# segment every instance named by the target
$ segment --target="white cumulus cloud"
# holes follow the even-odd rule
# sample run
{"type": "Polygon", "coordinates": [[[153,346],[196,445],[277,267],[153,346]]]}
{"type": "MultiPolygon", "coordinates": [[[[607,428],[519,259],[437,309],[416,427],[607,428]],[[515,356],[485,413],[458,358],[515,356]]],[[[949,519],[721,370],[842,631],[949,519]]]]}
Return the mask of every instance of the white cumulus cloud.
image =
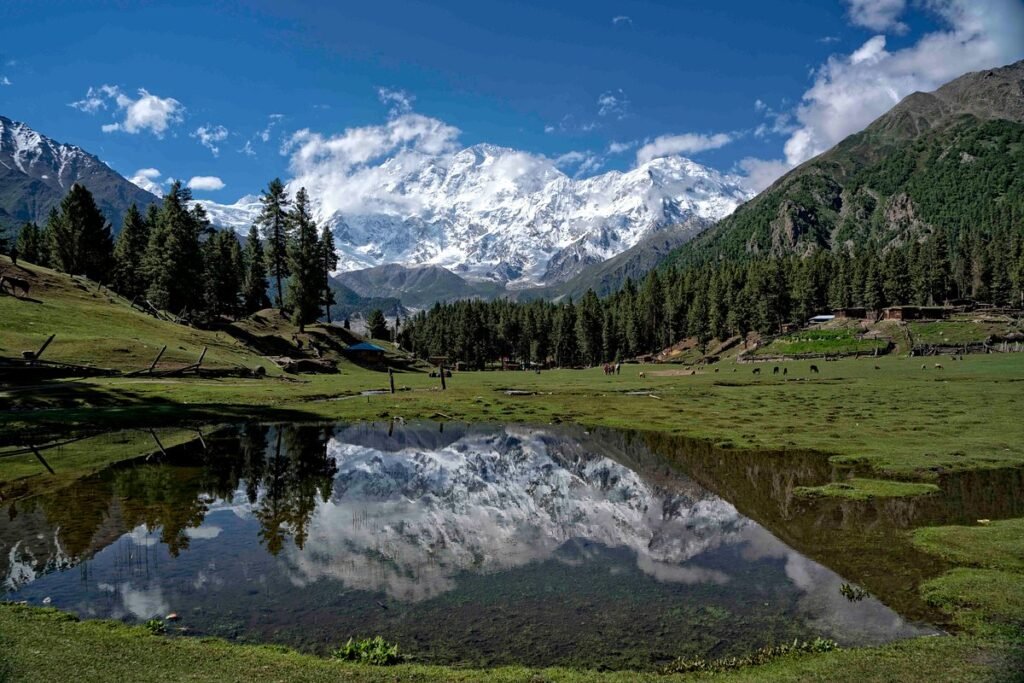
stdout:
{"type": "Polygon", "coordinates": [[[199,127],[189,135],[192,137],[198,139],[203,146],[210,150],[214,157],[219,156],[219,143],[224,141],[228,137],[229,131],[222,125],[207,125],[199,127]]]}
{"type": "Polygon", "coordinates": [[[169,97],[163,98],[152,94],[143,88],[138,89],[135,99],[126,94],[117,86],[104,85],[89,88],[84,98],[68,105],[81,111],[91,114],[110,107],[122,115],[121,120],[101,126],[104,132],[122,131],[131,134],[136,134],[147,130],[160,138],[173,125],[183,121],[185,108],[178,100],[169,97]]]}
{"type": "Polygon", "coordinates": [[[906,0],[847,0],[850,21],[855,25],[877,31],[886,31],[903,34],[908,30],[908,25],[898,20],[906,8],[906,0]]]}
{"type": "Polygon", "coordinates": [[[188,187],[193,190],[200,191],[215,191],[225,188],[225,183],[219,177],[213,176],[193,176],[188,182],[188,187]]]}
{"type": "Polygon", "coordinates": [[[666,135],[660,136],[640,147],[637,152],[636,160],[638,165],[656,158],[676,154],[692,154],[722,147],[733,141],[733,137],[726,133],[720,133],[708,135],[689,133],[674,135],[666,135]]]}
{"type": "Polygon", "coordinates": [[[5,75],[4,76],[0,76],[0,85],[5,86],[10,86],[13,84],[12,83],[9,78],[5,75]]]}

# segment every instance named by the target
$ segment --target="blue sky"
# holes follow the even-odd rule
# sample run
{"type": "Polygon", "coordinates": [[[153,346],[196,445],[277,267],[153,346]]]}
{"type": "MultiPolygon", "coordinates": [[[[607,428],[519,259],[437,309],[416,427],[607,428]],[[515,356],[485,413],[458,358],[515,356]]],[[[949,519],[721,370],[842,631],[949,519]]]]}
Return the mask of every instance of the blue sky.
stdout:
{"type": "MultiPolygon", "coordinates": [[[[295,160],[302,146],[289,140],[349,143],[398,121],[433,122],[447,147],[489,142],[556,159],[566,173],[583,175],[632,167],[654,156],[679,152],[720,170],[746,174],[757,187],[864,125],[914,89],[930,89],[966,71],[1004,64],[1024,57],[1024,0],[864,0],[669,2],[597,1],[581,2],[292,2],[102,3],[6,1],[0,9],[0,114],[25,122],[46,135],[91,150],[128,178],[147,168],[150,182],[198,177],[196,196],[227,202],[260,189],[270,179],[331,171],[295,160]]],[[[357,163],[372,163],[405,143],[432,149],[432,133],[418,134],[366,151],[357,163]]]]}

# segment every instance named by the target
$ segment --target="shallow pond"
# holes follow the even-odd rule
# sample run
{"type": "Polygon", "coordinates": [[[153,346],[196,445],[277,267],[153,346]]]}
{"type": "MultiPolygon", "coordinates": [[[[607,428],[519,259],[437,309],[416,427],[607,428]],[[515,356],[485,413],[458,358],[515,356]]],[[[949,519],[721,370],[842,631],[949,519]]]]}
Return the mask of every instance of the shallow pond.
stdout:
{"type": "MultiPolygon", "coordinates": [[[[325,653],[350,638],[380,634],[420,661],[630,668],[653,668],[676,657],[735,655],[766,644],[825,637],[853,647],[937,632],[915,594],[918,581],[941,567],[909,550],[898,530],[916,521],[974,514],[976,503],[959,501],[956,511],[924,501],[892,507],[802,502],[791,495],[794,486],[826,481],[832,472],[821,456],[807,454],[739,455],[669,438],[554,427],[362,424],[246,426],[221,430],[148,459],[121,463],[54,493],[23,499],[0,508],[0,578],[6,598],[56,606],[82,615],[138,622],[178,613],[172,632],[222,636],[242,641],[277,642],[325,653]],[[880,597],[845,598],[843,585],[859,581],[880,597]],[[874,558],[863,549],[885,545],[874,558]]],[[[1007,484],[1019,497],[1020,478],[1007,484]]]]}

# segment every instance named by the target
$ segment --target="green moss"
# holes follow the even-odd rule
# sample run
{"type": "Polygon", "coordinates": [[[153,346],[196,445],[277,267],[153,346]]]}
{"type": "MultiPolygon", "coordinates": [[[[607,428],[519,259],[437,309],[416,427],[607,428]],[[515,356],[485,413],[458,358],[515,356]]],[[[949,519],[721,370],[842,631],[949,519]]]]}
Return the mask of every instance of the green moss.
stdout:
{"type": "Polygon", "coordinates": [[[983,633],[991,632],[1019,639],[1024,637],[1024,575],[1019,573],[988,569],[956,568],[922,586],[922,594],[929,603],[951,613],[963,627],[983,633]]]}
{"type": "Polygon", "coordinates": [[[921,528],[914,531],[912,535],[913,542],[918,548],[958,564],[985,568],[1024,572],[1024,519],[1009,519],[971,526],[954,526],[921,528]]]}
{"type": "Polygon", "coordinates": [[[812,498],[826,496],[856,500],[866,500],[872,498],[908,497],[938,493],[940,489],[937,485],[928,483],[860,478],[853,478],[839,482],[832,482],[819,486],[808,486],[798,487],[793,491],[797,497],[812,498]]]}

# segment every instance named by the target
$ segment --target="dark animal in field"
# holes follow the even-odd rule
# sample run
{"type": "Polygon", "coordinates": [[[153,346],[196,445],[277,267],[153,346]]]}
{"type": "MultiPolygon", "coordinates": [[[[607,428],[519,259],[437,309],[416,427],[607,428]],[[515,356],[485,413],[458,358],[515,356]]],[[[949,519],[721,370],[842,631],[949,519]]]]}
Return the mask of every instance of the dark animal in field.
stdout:
{"type": "Polygon", "coordinates": [[[761,368],[754,368],[753,370],[753,374],[758,375],[761,373],[761,368]]]}
{"type": "Polygon", "coordinates": [[[641,371],[639,373],[639,377],[641,378],[645,378],[646,376],[645,372],[641,371]]]}
{"type": "Polygon", "coordinates": [[[936,368],[934,369],[944,369],[942,365],[939,363],[935,363],[934,367],[936,368]]]}
{"type": "Polygon", "coordinates": [[[921,369],[923,370],[927,370],[927,366],[926,364],[922,364],[921,369]]]}
{"type": "Polygon", "coordinates": [[[716,373],[720,372],[719,371],[719,368],[715,368],[714,371],[716,373]]]}
{"type": "Polygon", "coordinates": [[[876,365],[874,367],[875,370],[879,370],[881,369],[880,366],[876,365]]]}
{"type": "Polygon", "coordinates": [[[0,291],[5,290],[9,290],[11,294],[16,296],[19,289],[22,291],[22,296],[27,296],[30,288],[30,284],[27,280],[3,274],[0,278],[0,291]]]}
{"type": "Polygon", "coordinates": [[[819,369],[817,366],[812,364],[811,366],[810,364],[810,372],[815,374],[819,373],[819,369]]]}
{"type": "Polygon", "coordinates": [[[773,369],[773,375],[778,375],[780,371],[780,368],[777,366],[776,365],[773,369]]]}
{"type": "Polygon", "coordinates": [[[788,368],[783,368],[782,372],[783,376],[789,375],[788,374],[788,368]]]}

